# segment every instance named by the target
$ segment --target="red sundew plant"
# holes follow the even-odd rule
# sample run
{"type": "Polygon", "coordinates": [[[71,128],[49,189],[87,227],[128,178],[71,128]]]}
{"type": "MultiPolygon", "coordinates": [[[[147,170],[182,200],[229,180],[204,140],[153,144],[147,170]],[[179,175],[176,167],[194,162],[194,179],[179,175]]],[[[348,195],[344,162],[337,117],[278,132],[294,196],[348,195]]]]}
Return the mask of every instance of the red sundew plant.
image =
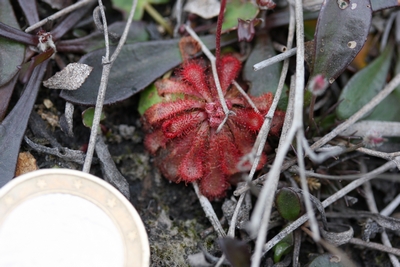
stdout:
{"type": "MultiPolygon", "coordinates": [[[[218,19],[216,39],[216,61],[217,73],[226,105],[230,112],[227,118],[219,96],[213,75],[205,61],[201,60],[191,60],[186,57],[182,67],[176,71],[176,77],[160,80],[155,83],[159,96],[164,97],[164,101],[151,106],[144,114],[144,128],[148,132],[145,139],[145,146],[155,157],[155,163],[166,178],[174,182],[198,182],[201,193],[210,199],[219,198],[225,196],[232,176],[240,172],[250,170],[251,165],[240,164],[243,156],[251,152],[258,132],[263,124],[264,118],[272,103],[273,97],[272,93],[267,93],[257,97],[249,97],[257,109],[256,110],[232,83],[237,77],[241,70],[241,62],[235,57],[231,55],[220,57],[220,36],[226,1],[222,0],[218,19]]],[[[269,134],[278,135],[283,123],[284,112],[276,110],[269,134]]],[[[257,168],[259,169],[266,163],[267,157],[264,152],[257,168]]],[[[265,152],[270,147],[266,145],[265,152]]]]}
{"type": "MultiPolygon", "coordinates": [[[[224,120],[225,115],[219,100],[214,80],[203,61],[195,60],[186,62],[178,72],[178,77],[160,80],[156,82],[157,92],[167,100],[152,106],[144,113],[145,125],[148,133],[145,139],[145,146],[152,154],[156,155],[155,163],[167,179],[176,182],[199,182],[201,193],[211,199],[223,197],[229,186],[230,177],[238,172],[249,170],[251,166],[247,165],[239,169],[238,164],[242,156],[250,152],[254,143],[256,135],[263,123],[264,116],[269,110],[273,97],[270,92],[257,97],[250,97],[259,112],[255,111],[237,89],[231,85],[241,70],[241,62],[233,56],[229,55],[221,58],[218,68],[218,74],[226,103],[228,107],[234,114],[229,116],[221,130],[217,133],[217,129],[224,120]],[[181,94],[184,98],[177,98],[175,94],[181,94]]],[[[282,127],[284,112],[278,110],[275,114],[270,133],[276,136],[282,127]]],[[[267,158],[264,152],[258,168],[260,168],[266,163],[267,158]]]]}

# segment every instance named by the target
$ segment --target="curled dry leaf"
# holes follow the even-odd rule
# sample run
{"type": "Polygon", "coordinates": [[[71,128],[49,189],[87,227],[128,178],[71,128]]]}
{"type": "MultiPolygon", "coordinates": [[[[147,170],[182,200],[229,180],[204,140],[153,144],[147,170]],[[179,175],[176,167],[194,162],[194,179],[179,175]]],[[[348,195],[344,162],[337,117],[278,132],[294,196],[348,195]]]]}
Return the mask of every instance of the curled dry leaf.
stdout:
{"type": "Polygon", "coordinates": [[[43,85],[48,88],[55,89],[71,90],[75,90],[79,88],[84,83],[86,79],[90,74],[94,67],[85,64],[79,63],[70,63],[62,70],[47,80],[43,82],[43,85]]]}
{"type": "Polygon", "coordinates": [[[339,246],[348,243],[350,240],[354,235],[354,231],[352,227],[348,225],[340,224],[329,223],[329,229],[330,231],[325,230],[324,228],[320,227],[321,234],[324,239],[330,243],[336,246],[339,246]]]}

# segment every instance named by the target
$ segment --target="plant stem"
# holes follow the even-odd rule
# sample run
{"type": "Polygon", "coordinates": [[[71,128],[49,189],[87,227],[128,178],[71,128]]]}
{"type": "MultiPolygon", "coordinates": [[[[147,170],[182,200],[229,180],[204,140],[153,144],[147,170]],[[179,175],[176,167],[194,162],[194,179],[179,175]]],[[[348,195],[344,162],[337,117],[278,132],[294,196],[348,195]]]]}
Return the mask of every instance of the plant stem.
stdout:
{"type": "Polygon", "coordinates": [[[168,34],[172,36],[173,35],[173,31],[171,27],[170,26],[154,7],[151,4],[147,3],[144,6],[144,8],[154,20],[164,28],[168,33],[168,34]]]}
{"type": "Polygon", "coordinates": [[[217,25],[216,34],[216,48],[215,52],[216,62],[217,67],[219,66],[220,54],[220,50],[221,50],[220,46],[221,38],[221,33],[224,16],[225,9],[226,5],[226,0],[221,0],[220,12],[219,12],[217,25]]]}

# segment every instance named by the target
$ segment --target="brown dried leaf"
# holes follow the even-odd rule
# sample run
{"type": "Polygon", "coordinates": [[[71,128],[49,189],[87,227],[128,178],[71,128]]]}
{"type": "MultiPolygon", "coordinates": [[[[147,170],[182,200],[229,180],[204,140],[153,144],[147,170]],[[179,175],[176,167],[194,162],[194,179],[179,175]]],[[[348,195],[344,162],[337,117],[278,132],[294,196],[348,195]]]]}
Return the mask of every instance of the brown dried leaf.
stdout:
{"type": "Polygon", "coordinates": [[[21,152],[20,154],[19,152],[18,159],[15,173],[15,177],[19,176],[26,173],[34,171],[38,169],[36,162],[36,160],[33,155],[29,152],[21,152]]]}

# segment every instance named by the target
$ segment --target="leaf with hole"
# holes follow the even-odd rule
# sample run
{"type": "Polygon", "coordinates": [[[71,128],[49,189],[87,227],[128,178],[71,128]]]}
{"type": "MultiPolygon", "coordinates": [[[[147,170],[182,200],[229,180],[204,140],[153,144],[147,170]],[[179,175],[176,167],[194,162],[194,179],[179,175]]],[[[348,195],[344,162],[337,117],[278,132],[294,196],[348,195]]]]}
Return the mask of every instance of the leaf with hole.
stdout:
{"type": "Polygon", "coordinates": [[[366,41],[371,23],[372,17],[372,11],[368,0],[351,0],[353,1],[324,0],[318,19],[314,42],[315,40],[314,56],[315,54],[314,64],[311,77],[321,74],[331,83],[337,78],[352,61],[361,49],[366,41]]]}

